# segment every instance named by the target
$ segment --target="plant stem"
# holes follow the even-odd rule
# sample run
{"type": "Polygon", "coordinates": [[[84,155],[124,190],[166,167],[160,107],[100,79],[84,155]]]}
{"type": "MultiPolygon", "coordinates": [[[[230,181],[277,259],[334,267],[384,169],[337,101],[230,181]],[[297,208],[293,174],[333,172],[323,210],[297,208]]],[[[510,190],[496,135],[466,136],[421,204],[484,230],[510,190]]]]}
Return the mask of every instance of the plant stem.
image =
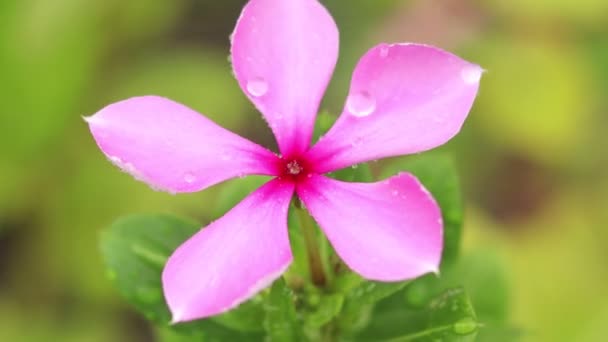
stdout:
{"type": "Polygon", "coordinates": [[[304,208],[296,207],[296,211],[299,219],[301,228],[305,241],[312,283],[319,287],[324,287],[326,284],[326,278],[318,247],[318,240],[315,233],[315,227],[313,226],[311,218],[304,208]]]}

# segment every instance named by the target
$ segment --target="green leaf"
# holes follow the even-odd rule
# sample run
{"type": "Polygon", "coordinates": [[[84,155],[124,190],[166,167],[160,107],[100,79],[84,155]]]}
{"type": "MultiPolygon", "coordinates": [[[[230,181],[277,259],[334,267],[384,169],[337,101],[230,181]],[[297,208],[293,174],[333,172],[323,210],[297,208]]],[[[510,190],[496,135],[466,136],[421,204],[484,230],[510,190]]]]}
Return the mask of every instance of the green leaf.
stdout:
{"type": "Polygon", "coordinates": [[[293,262],[283,276],[288,282],[290,287],[295,289],[300,288],[310,279],[310,272],[309,268],[305,241],[302,235],[302,228],[300,225],[300,220],[295,210],[300,210],[292,204],[290,207],[288,214],[288,229],[290,244],[293,256],[293,262]]]}
{"type": "Polygon", "coordinates": [[[134,215],[119,219],[107,230],[103,232],[101,239],[101,251],[106,263],[108,275],[125,297],[131,303],[149,319],[157,322],[166,323],[170,321],[170,315],[163,300],[160,279],[160,275],[165,262],[174,249],[193,234],[198,229],[199,225],[193,222],[185,221],[174,217],[161,215],[134,215]]]}
{"type": "Polygon", "coordinates": [[[214,204],[213,213],[214,217],[221,217],[231,209],[248,195],[257,189],[266,182],[267,182],[269,178],[265,176],[249,176],[242,179],[235,179],[221,185],[222,189],[214,204]]]}
{"type": "Polygon", "coordinates": [[[347,182],[372,182],[374,179],[369,163],[359,164],[338,170],[329,174],[330,177],[336,179],[347,182]]]}
{"type": "Polygon", "coordinates": [[[458,177],[456,169],[451,159],[445,155],[428,153],[422,155],[412,156],[402,159],[398,159],[384,167],[381,173],[381,178],[389,177],[401,171],[407,171],[413,173],[420,181],[432,194],[441,208],[444,225],[444,247],[442,257],[442,267],[455,261],[459,252],[463,214],[463,206],[458,177]]]}
{"type": "MultiPolygon", "coordinates": [[[[346,296],[345,304],[339,319],[339,323],[341,328],[348,331],[356,331],[364,328],[367,324],[368,315],[375,303],[397,292],[406,286],[409,282],[387,283],[383,283],[364,280],[360,279],[357,285],[352,288],[346,296]]],[[[347,278],[354,278],[352,275],[347,278]]]]}
{"type": "MultiPolygon", "coordinates": [[[[161,326],[168,327],[171,316],[163,298],[161,282],[161,273],[167,259],[176,248],[199,229],[200,224],[166,215],[142,215],[129,216],[119,219],[107,230],[103,232],[101,240],[101,251],[106,263],[108,276],[115,284],[126,299],[147,318],[161,326]]],[[[235,340],[244,341],[256,341],[261,339],[261,335],[254,333],[245,333],[233,330],[227,327],[251,330],[253,317],[248,317],[253,314],[261,325],[260,311],[250,307],[251,303],[242,306],[228,314],[209,319],[174,325],[169,327],[180,333],[188,335],[194,340],[215,341],[235,340]],[[241,321],[237,324],[237,318],[241,321]]]]}
{"type": "Polygon", "coordinates": [[[262,304],[263,299],[261,295],[259,295],[231,310],[225,313],[211,318],[214,321],[226,327],[240,331],[251,332],[260,332],[264,331],[263,325],[264,315],[264,310],[262,304]]]}
{"type": "Polygon", "coordinates": [[[331,320],[339,314],[342,308],[344,301],[344,296],[341,294],[328,294],[330,295],[321,296],[320,300],[315,310],[311,312],[306,314],[304,319],[307,326],[315,328],[319,328],[330,322],[331,320]]]}
{"type": "Polygon", "coordinates": [[[316,141],[330,129],[338,117],[332,114],[327,111],[321,111],[317,116],[313,133],[313,141],[316,141]]]}
{"type": "Polygon", "coordinates": [[[286,285],[283,279],[275,281],[265,301],[264,309],[266,313],[264,323],[264,328],[267,334],[267,338],[271,341],[298,341],[302,340],[302,333],[300,329],[300,325],[297,319],[294,303],[294,294],[286,285]]]}
{"type": "Polygon", "coordinates": [[[473,341],[476,335],[479,325],[477,321],[476,315],[469,297],[462,288],[454,288],[446,291],[436,299],[431,302],[430,307],[430,318],[429,327],[424,331],[416,333],[418,336],[426,335],[428,340],[433,340],[438,338],[453,341],[473,341]]]}
{"type": "Polygon", "coordinates": [[[428,304],[431,299],[446,289],[457,286],[462,286],[466,288],[476,309],[480,321],[486,325],[503,324],[508,317],[508,302],[509,302],[507,281],[502,260],[491,250],[479,250],[465,255],[454,265],[445,269],[440,278],[429,275],[414,280],[405,289],[404,294],[407,304],[413,307],[421,307],[428,304]]]}
{"type": "Polygon", "coordinates": [[[372,339],[394,342],[417,341],[474,341],[479,325],[473,307],[469,298],[462,288],[447,289],[422,309],[411,309],[398,297],[392,298],[389,307],[385,306],[380,310],[376,310],[368,327],[357,336],[355,340],[366,341],[372,339]]]}
{"type": "Polygon", "coordinates": [[[508,305],[509,301],[507,281],[502,261],[494,251],[488,250],[478,250],[462,256],[456,264],[445,269],[440,278],[430,275],[419,278],[413,281],[400,294],[408,307],[415,309],[425,307],[436,296],[447,289],[457,286],[465,286],[475,308],[478,320],[485,327],[479,331],[477,341],[512,341],[517,340],[521,333],[516,327],[511,327],[507,321],[509,309],[508,305]],[[496,338],[501,335],[501,339],[496,338]]]}

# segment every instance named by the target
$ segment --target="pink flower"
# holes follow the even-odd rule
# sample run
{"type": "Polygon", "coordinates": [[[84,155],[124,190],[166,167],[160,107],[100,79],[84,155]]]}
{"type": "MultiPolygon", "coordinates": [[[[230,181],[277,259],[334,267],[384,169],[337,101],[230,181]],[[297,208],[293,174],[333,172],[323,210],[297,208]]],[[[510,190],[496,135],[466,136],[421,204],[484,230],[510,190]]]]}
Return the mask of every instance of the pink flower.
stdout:
{"type": "Polygon", "coordinates": [[[325,173],[367,161],[424,151],[443,144],[458,132],[471,107],[477,92],[482,69],[449,53],[430,46],[411,44],[380,44],[366,53],[356,66],[344,110],[333,127],[314,146],[310,147],[315,117],[338,56],[338,31],[332,18],[325,8],[315,0],[251,0],[245,7],[234,31],[231,52],[234,71],[240,86],[268,122],[278,142],[280,156],[218,126],[200,114],[178,103],[156,96],[136,97],[107,106],[87,120],[94,138],[105,155],[122,169],[155,188],[175,193],[197,191],[234,177],[254,174],[274,177],[219,219],[200,231],[178,248],[167,262],[162,277],[165,297],[176,322],[208,317],[231,309],[269,285],[283,273],[292,261],[287,229],[287,211],[293,195],[297,195],[320,226],[341,258],[351,269],[367,279],[398,282],[438,270],[443,243],[441,211],[435,201],[414,176],[405,172],[377,183],[348,183],[325,177],[325,173]]]}

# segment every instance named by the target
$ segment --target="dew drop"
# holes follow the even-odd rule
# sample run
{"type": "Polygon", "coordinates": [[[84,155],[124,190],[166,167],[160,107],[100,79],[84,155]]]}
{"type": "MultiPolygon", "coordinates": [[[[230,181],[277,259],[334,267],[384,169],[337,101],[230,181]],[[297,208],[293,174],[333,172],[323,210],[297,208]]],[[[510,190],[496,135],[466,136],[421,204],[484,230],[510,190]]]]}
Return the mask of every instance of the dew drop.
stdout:
{"type": "Polygon", "coordinates": [[[355,93],[348,96],[346,105],[349,112],[353,115],[357,117],[364,117],[368,116],[373,113],[376,108],[376,102],[374,98],[367,92],[366,91],[355,93]]]}
{"type": "Polygon", "coordinates": [[[397,196],[399,195],[399,191],[395,189],[393,190],[391,191],[393,192],[391,192],[393,196],[397,196]]]}
{"type": "Polygon", "coordinates": [[[388,56],[389,52],[389,47],[387,46],[382,46],[380,49],[380,57],[385,58],[388,56]]]}
{"type": "Polygon", "coordinates": [[[186,173],[183,178],[185,183],[191,184],[195,182],[196,181],[196,177],[192,174],[190,173],[186,173]]]}
{"type": "Polygon", "coordinates": [[[464,67],[461,71],[460,75],[465,84],[470,85],[477,84],[479,81],[481,77],[483,70],[477,66],[473,65],[469,65],[469,66],[464,67]]]}
{"type": "Polygon", "coordinates": [[[361,137],[357,137],[351,141],[351,146],[354,147],[361,145],[363,141],[363,138],[361,137]]]}
{"type": "Polygon", "coordinates": [[[257,77],[259,78],[254,78],[248,81],[246,85],[247,90],[251,95],[255,97],[259,97],[263,96],[267,93],[268,89],[268,83],[262,78],[257,77]]]}
{"type": "Polygon", "coordinates": [[[472,333],[477,330],[478,326],[478,324],[474,319],[470,318],[463,318],[455,323],[453,327],[453,329],[456,334],[463,335],[467,335],[472,333]]]}

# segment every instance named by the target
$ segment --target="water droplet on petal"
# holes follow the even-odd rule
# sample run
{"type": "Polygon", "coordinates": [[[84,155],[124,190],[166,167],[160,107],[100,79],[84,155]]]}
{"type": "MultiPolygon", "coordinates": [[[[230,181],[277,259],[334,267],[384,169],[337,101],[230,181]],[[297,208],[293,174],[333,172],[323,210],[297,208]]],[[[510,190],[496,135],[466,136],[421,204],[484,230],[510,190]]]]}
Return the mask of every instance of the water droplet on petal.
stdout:
{"type": "Polygon", "coordinates": [[[183,178],[185,183],[191,184],[195,182],[196,181],[196,177],[192,174],[190,173],[186,173],[183,178]]]}
{"type": "Polygon", "coordinates": [[[351,146],[354,147],[361,145],[363,141],[363,138],[361,137],[357,137],[351,141],[351,146]]]}
{"type": "Polygon", "coordinates": [[[395,189],[393,190],[391,191],[393,192],[391,192],[393,196],[397,196],[399,195],[399,191],[395,189]]]}
{"type": "Polygon", "coordinates": [[[382,46],[380,49],[380,57],[384,58],[388,56],[390,50],[388,46],[382,46]]]}
{"type": "Polygon", "coordinates": [[[481,77],[483,70],[479,67],[475,65],[471,65],[464,67],[461,71],[460,75],[465,84],[471,85],[476,84],[478,83],[481,77]]]}
{"type": "Polygon", "coordinates": [[[262,78],[257,77],[259,78],[254,78],[248,81],[246,85],[247,90],[251,95],[255,97],[259,97],[263,96],[267,93],[268,89],[268,83],[262,78]]]}
{"type": "Polygon", "coordinates": [[[353,115],[357,117],[365,117],[373,113],[376,108],[376,102],[374,98],[367,92],[364,91],[356,93],[348,95],[346,106],[348,111],[353,115]]]}

